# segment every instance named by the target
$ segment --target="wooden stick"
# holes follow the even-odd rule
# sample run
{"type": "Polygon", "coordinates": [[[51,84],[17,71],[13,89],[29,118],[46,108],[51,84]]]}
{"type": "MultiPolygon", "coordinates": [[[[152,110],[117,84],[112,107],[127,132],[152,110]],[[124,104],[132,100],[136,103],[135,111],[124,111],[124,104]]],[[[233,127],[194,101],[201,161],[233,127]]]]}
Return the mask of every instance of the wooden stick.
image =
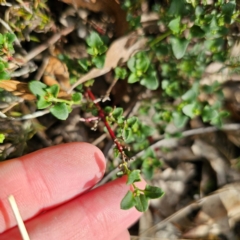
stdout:
{"type": "Polygon", "coordinates": [[[20,214],[19,210],[16,203],[15,199],[13,195],[10,195],[8,198],[8,200],[10,204],[12,209],[17,222],[18,226],[19,229],[23,240],[30,240],[30,239],[25,226],[20,214]]]}

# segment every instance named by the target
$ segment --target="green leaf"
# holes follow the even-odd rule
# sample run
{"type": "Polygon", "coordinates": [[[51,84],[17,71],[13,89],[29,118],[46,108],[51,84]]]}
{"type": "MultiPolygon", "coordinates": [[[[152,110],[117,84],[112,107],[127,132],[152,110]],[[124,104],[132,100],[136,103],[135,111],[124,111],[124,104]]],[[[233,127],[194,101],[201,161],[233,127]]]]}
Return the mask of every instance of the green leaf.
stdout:
{"type": "Polygon", "coordinates": [[[174,19],[169,22],[168,26],[174,34],[175,34],[179,33],[181,29],[180,28],[180,21],[181,19],[179,15],[178,17],[174,19]]]}
{"type": "Polygon", "coordinates": [[[50,106],[52,103],[45,100],[44,96],[40,96],[40,97],[37,102],[37,108],[40,109],[44,109],[50,106]]]}
{"type": "Polygon", "coordinates": [[[126,210],[132,208],[134,205],[135,207],[135,198],[132,192],[130,191],[129,190],[122,200],[120,205],[121,207],[121,209],[126,210]]]}
{"type": "Polygon", "coordinates": [[[152,135],[155,130],[153,127],[146,125],[142,124],[141,127],[141,134],[146,137],[150,136],[151,135],[152,135]]]}
{"type": "Polygon", "coordinates": [[[156,157],[154,152],[152,148],[149,147],[149,149],[148,147],[143,156],[143,158],[155,158],[156,157]]]}
{"type": "Polygon", "coordinates": [[[128,176],[127,183],[127,185],[133,184],[133,183],[141,181],[140,170],[133,170],[133,172],[132,170],[128,176]]]}
{"type": "Polygon", "coordinates": [[[117,172],[116,176],[117,174],[117,177],[122,177],[124,174],[124,172],[122,171],[118,172],[117,172]]]}
{"type": "Polygon", "coordinates": [[[185,105],[182,110],[184,114],[191,118],[191,119],[195,117],[195,112],[194,112],[196,105],[195,103],[190,103],[192,104],[185,105]]]}
{"type": "Polygon", "coordinates": [[[95,56],[99,53],[98,52],[95,48],[88,48],[87,51],[87,53],[93,56],[95,56]]]}
{"type": "Polygon", "coordinates": [[[184,56],[188,46],[189,42],[190,41],[184,38],[180,38],[172,37],[170,40],[171,45],[174,56],[178,59],[180,59],[184,56]]]}
{"type": "Polygon", "coordinates": [[[168,11],[169,16],[170,15],[174,15],[177,16],[182,14],[186,5],[185,0],[172,0],[171,3],[170,7],[168,11]]]}
{"type": "Polygon", "coordinates": [[[203,7],[199,5],[195,8],[195,13],[196,17],[198,17],[202,15],[204,11],[203,7]]]}
{"type": "Polygon", "coordinates": [[[0,71],[0,80],[8,80],[12,77],[11,76],[8,72],[4,71],[0,71]]]}
{"type": "Polygon", "coordinates": [[[136,59],[134,55],[133,57],[132,57],[128,60],[127,65],[131,72],[135,72],[136,70],[136,65],[135,67],[136,59]]]}
{"type": "Polygon", "coordinates": [[[139,81],[139,77],[137,76],[135,72],[133,74],[132,72],[128,78],[128,83],[134,83],[139,81]]]}
{"type": "Polygon", "coordinates": [[[203,109],[202,116],[203,122],[207,122],[219,116],[218,111],[209,106],[205,106],[203,109]]]}
{"type": "Polygon", "coordinates": [[[94,83],[95,80],[93,79],[86,81],[84,84],[85,87],[91,87],[94,83]]]}
{"type": "Polygon", "coordinates": [[[127,72],[125,68],[117,67],[114,69],[116,79],[125,79],[127,76],[127,72]]]}
{"type": "Polygon", "coordinates": [[[132,132],[131,128],[124,128],[122,134],[123,139],[127,142],[128,140],[132,138],[132,132]]]}
{"type": "Polygon", "coordinates": [[[198,26],[197,25],[193,25],[190,30],[190,36],[192,37],[201,38],[205,36],[205,32],[198,26]]]}
{"type": "Polygon", "coordinates": [[[232,0],[234,1],[230,1],[227,3],[222,5],[221,8],[222,6],[222,11],[224,15],[224,18],[225,24],[231,24],[232,20],[232,17],[234,13],[236,5],[236,1],[232,0]]]}
{"type": "Polygon", "coordinates": [[[82,99],[82,94],[77,92],[73,94],[72,95],[72,101],[75,103],[79,103],[82,99]]]}
{"type": "Polygon", "coordinates": [[[5,139],[5,135],[2,133],[0,133],[0,143],[4,143],[3,142],[5,139]]]}
{"type": "Polygon", "coordinates": [[[221,111],[219,114],[220,117],[225,118],[229,116],[231,114],[227,111],[221,111]]]}
{"type": "Polygon", "coordinates": [[[127,123],[129,127],[135,126],[133,125],[137,123],[138,123],[138,118],[133,116],[133,117],[127,119],[127,123]]]}
{"type": "Polygon", "coordinates": [[[116,119],[117,119],[122,116],[123,112],[123,108],[115,108],[112,113],[112,116],[116,119]]]}
{"type": "Polygon", "coordinates": [[[30,91],[36,96],[44,96],[46,93],[45,89],[48,88],[46,87],[48,86],[43,83],[39,81],[31,81],[28,86],[29,86],[30,91]]]}
{"type": "Polygon", "coordinates": [[[96,67],[97,68],[101,69],[102,68],[103,68],[105,60],[105,56],[103,55],[99,56],[97,56],[92,58],[92,61],[96,67]]]}
{"type": "Polygon", "coordinates": [[[145,195],[141,194],[139,195],[141,196],[135,196],[135,207],[138,211],[143,212],[145,212],[148,208],[148,200],[145,195]]]}
{"type": "Polygon", "coordinates": [[[169,85],[170,84],[168,80],[164,79],[163,81],[162,79],[161,86],[163,90],[167,89],[167,88],[169,85]]]}
{"type": "Polygon", "coordinates": [[[154,70],[152,71],[142,79],[141,78],[140,84],[146,87],[151,90],[155,90],[159,87],[159,83],[156,72],[154,70]]]}
{"type": "Polygon", "coordinates": [[[114,158],[117,158],[120,154],[119,150],[116,148],[114,148],[113,151],[114,158]]]}
{"type": "Polygon", "coordinates": [[[132,125],[131,123],[131,128],[134,133],[136,133],[139,129],[140,125],[138,120],[137,118],[137,122],[136,120],[132,125]]]}
{"type": "Polygon", "coordinates": [[[106,52],[108,48],[106,47],[108,46],[103,45],[99,45],[101,46],[98,46],[97,50],[98,48],[98,54],[100,54],[100,55],[106,52]]]}
{"type": "Polygon", "coordinates": [[[95,32],[91,32],[89,36],[90,37],[87,37],[86,41],[88,45],[89,46],[93,48],[97,48],[102,45],[103,45],[103,42],[99,35],[100,34],[98,34],[95,32]]]}
{"type": "Polygon", "coordinates": [[[145,196],[151,199],[154,199],[162,197],[164,195],[164,191],[163,193],[162,189],[159,188],[154,186],[146,185],[145,189],[144,190],[145,196]]]}
{"type": "MultiPolygon", "coordinates": [[[[124,116],[120,116],[121,117],[118,117],[117,122],[120,126],[121,125],[124,123],[125,119],[125,117],[124,116]]],[[[120,129],[119,128],[119,130],[120,130],[120,129]]]]}
{"type": "Polygon", "coordinates": [[[154,167],[148,163],[148,160],[144,160],[142,167],[142,173],[143,173],[145,178],[149,180],[151,180],[153,176],[154,172],[154,167]]]}
{"type": "Polygon", "coordinates": [[[106,107],[105,107],[104,111],[106,111],[104,112],[108,114],[111,113],[113,110],[113,108],[109,106],[108,106],[106,107]]]}
{"type": "Polygon", "coordinates": [[[175,112],[171,115],[173,116],[173,120],[174,124],[177,128],[181,128],[185,126],[188,120],[188,117],[179,112],[175,112]]]}
{"type": "Polygon", "coordinates": [[[141,72],[145,73],[148,69],[150,64],[150,60],[148,56],[145,54],[141,52],[138,55],[137,53],[136,60],[136,64],[135,62],[136,68],[137,70],[141,70],[141,72]]]}
{"type": "Polygon", "coordinates": [[[3,62],[0,62],[0,72],[4,70],[5,68],[5,66],[3,62]]]}
{"type": "Polygon", "coordinates": [[[57,104],[50,108],[50,112],[57,118],[61,120],[66,120],[69,114],[68,108],[67,107],[65,103],[57,103],[57,104]]]}
{"type": "Polygon", "coordinates": [[[215,126],[219,128],[221,128],[223,123],[222,122],[221,116],[220,118],[219,116],[214,118],[210,121],[210,124],[215,126]]]}
{"type": "Polygon", "coordinates": [[[0,32],[0,44],[1,46],[4,42],[4,38],[2,34],[0,32]]]}
{"type": "Polygon", "coordinates": [[[139,16],[135,16],[130,13],[128,13],[126,19],[128,21],[132,28],[136,29],[137,27],[141,27],[141,17],[139,16]]]}
{"type": "Polygon", "coordinates": [[[90,65],[88,60],[86,59],[82,59],[78,60],[78,63],[85,72],[87,72],[89,69],[89,65],[90,65]]]}
{"type": "Polygon", "coordinates": [[[231,0],[230,2],[229,0],[229,2],[222,5],[221,6],[222,12],[227,15],[231,16],[233,13],[236,7],[236,1],[231,0]]]}
{"type": "Polygon", "coordinates": [[[57,98],[59,92],[59,88],[60,89],[58,84],[55,84],[51,86],[46,88],[46,91],[52,95],[53,97],[57,98]]]}
{"type": "Polygon", "coordinates": [[[6,33],[6,37],[8,42],[11,43],[13,43],[15,39],[16,38],[14,34],[10,33],[6,33]]]}
{"type": "Polygon", "coordinates": [[[194,88],[192,88],[188,90],[182,97],[183,100],[188,101],[192,101],[196,100],[196,99],[198,96],[198,89],[194,88]]]}

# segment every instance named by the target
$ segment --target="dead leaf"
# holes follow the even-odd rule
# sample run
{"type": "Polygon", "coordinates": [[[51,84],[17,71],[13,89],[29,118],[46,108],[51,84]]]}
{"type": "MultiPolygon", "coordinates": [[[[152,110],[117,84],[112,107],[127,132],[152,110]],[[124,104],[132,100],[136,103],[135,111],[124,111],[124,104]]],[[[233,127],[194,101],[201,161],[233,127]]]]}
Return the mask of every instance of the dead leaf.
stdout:
{"type": "MultiPolygon", "coordinates": [[[[24,83],[19,81],[13,80],[1,80],[0,83],[0,88],[2,88],[9,92],[10,92],[14,95],[22,98],[26,100],[35,100],[36,98],[36,96],[31,93],[28,87],[28,83],[24,83]]],[[[58,95],[58,97],[63,98],[67,98],[70,96],[64,91],[60,91],[58,95]]]]}
{"type": "Polygon", "coordinates": [[[116,67],[117,67],[120,62],[123,63],[127,61],[133,54],[142,49],[145,47],[147,40],[146,38],[140,38],[134,34],[130,34],[114,41],[109,48],[106,54],[106,58],[104,66],[102,69],[99,69],[95,68],[89,71],[87,74],[82,77],[74,84],[72,86],[68,92],[70,92],[76,87],[80,84],[81,84],[89,80],[103,75],[110,71],[112,69],[116,67]],[[133,43],[129,46],[127,46],[129,43],[130,40],[133,43]]]}
{"type": "Polygon", "coordinates": [[[144,239],[144,237],[157,237],[160,239],[164,239],[167,235],[169,240],[173,236],[177,238],[182,237],[189,239],[220,239],[217,237],[221,236],[226,237],[223,239],[239,239],[239,231],[237,227],[240,221],[240,183],[236,182],[225,186],[221,189],[208,196],[201,199],[193,203],[173,214],[173,215],[158,223],[153,227],[147,230],[140,235],[140,239],[144,239]]]}
{"type": "Polygon", "coordinates": [[[82,0],[61,0],[61,1],[79,8],[85,8],[91,11],[96,12],[104,12],[114,17],[115,19],[115,33],[116,37],[118,37],[122,36],[128,31],[129,27],[128,23],[126,20],[126,13],[121,7],[118,1],[112,0],[88,0],[90,1],[82,0]]]}
{"type": "Polygon", "coordinates": [[[43,80],[44,83],[49,86],[56,84],[59,84],[61,88],[62,89],[67,91],[70,87],[69,78],[69,73],[66,65],[57,58],[52,56],[50,57],[49,58],[48,63],[45,69],[43,80]]]}

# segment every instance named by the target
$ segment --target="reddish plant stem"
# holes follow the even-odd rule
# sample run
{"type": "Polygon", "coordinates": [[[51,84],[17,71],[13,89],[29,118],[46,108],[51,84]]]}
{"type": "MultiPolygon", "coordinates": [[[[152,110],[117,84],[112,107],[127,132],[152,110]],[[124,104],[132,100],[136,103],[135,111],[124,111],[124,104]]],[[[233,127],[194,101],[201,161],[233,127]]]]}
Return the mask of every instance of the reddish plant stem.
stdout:
{"type": "Polygon", "coordinates": [[[90,122],[99,120],[99,117],[92,117],[90,118],[80,118],[80,121],[85,122],[90,122]]]}
{"type": "Polygon", "coordinates": [[[105,114],[101,107],[99,103],[93,101],[97,100],[96,99],[94,95],[90,89],[87,89],[86,92],[90,98],[94,103],[97,108],[98,112],[98,116],[100,117],[107,129],[110,135],[116,146],[121,154],[122,155],[124,155],[123,147],[121,145],[117,140],[117,139],[107,120],[106,119],[105,114]]]}

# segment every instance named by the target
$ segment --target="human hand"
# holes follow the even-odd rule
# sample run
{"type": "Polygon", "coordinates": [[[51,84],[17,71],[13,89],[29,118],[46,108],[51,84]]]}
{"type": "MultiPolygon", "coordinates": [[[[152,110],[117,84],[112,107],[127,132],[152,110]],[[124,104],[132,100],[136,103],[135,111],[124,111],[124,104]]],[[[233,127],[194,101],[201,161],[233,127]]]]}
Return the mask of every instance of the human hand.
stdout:
{"type": "MultiPolygon", "coordinates": [[[[120,210],[120,202],[130,188],[126,184],[126,178],[122,178],[115,180],[100,187],[89,191],[103,176],[105,169],[105,160],[103,155],[99,149],[87,143],[69,143],[40,150],[22,157],[0,163],[0,182],[1,186],[0,195],[0,240],[18,240],[22,239],[15,220],[12,210],[8,201],[8,196],[13,195],[16,200],[21,216],[24,221],[31,240],[72,240],[76,239],[93,240],[123,240],[130,239],[127,229],[133,223],[140,217],[141,213],[134,208],[127,210],[120,210]]],[[[144,183],[140,182],[139,187],[144,187],[144,183]]]]}

